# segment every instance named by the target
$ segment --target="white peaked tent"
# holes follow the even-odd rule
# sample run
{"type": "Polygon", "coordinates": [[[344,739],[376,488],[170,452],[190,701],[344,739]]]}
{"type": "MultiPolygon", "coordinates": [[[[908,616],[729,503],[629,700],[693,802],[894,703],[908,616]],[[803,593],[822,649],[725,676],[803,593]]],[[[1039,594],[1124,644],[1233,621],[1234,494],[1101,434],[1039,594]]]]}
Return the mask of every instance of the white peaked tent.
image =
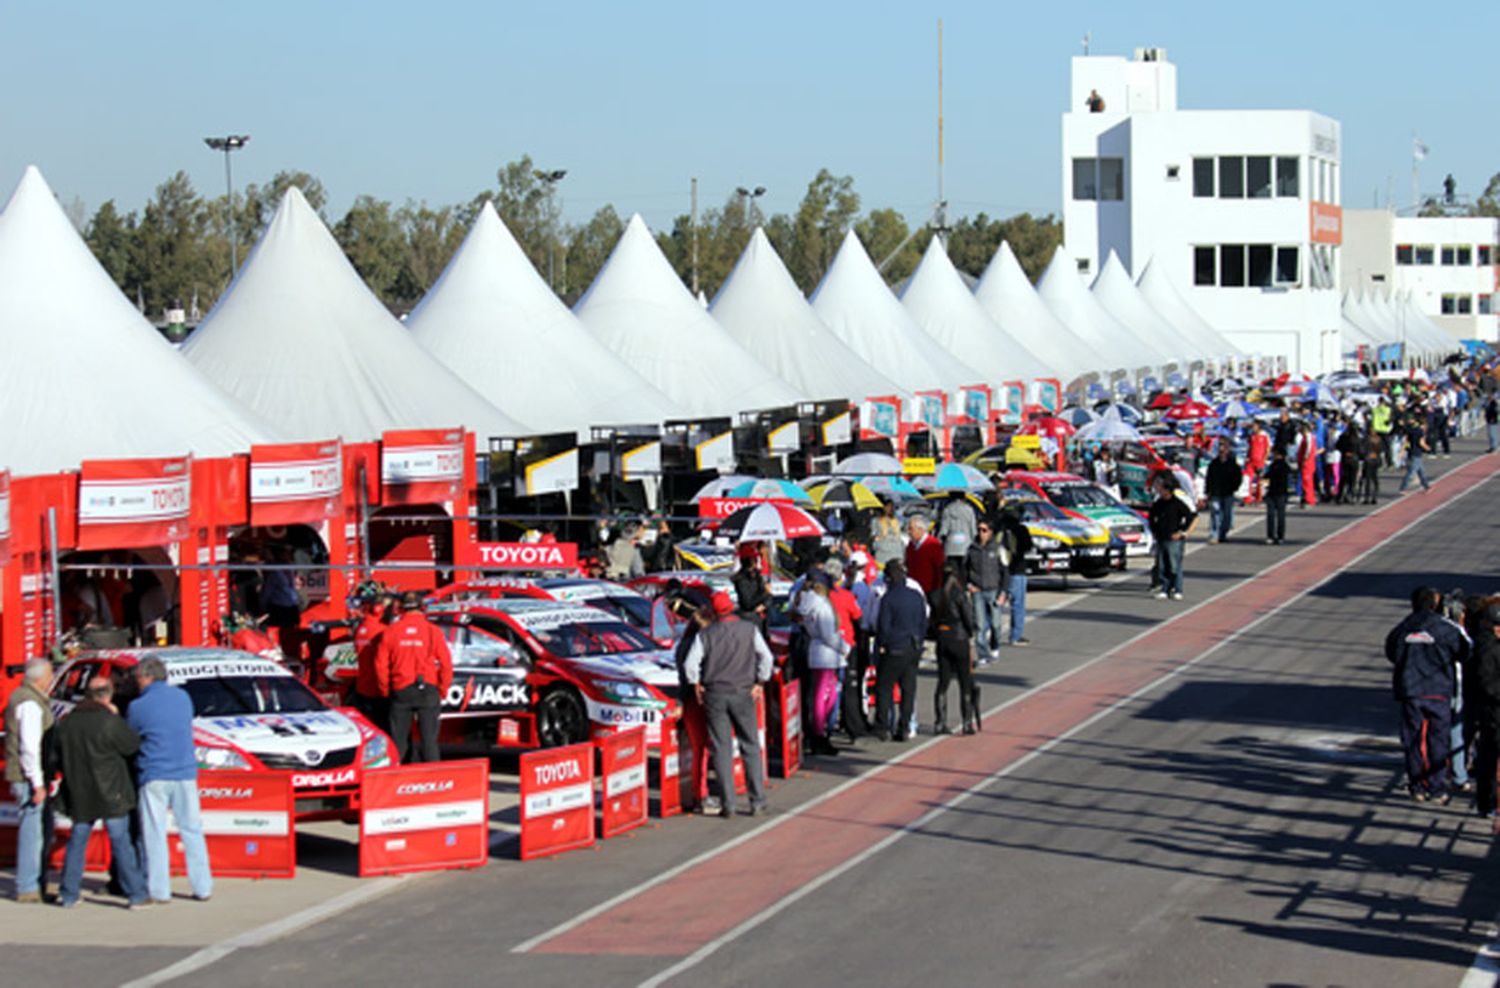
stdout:
{"type": "Polygon", "coordinates": [[[491,205],[486,201],[465,240],[440,277],[405,322],[417,340],[478,393],[498,405],[522,410],[527,422],[538,430],[586,432],[591,425],[658,423],[685,415],[679,407],[597,341],[546,285],[491,205]]]}
{"type": "Polygon", "coordinates": [[[1341,352],[1347,354],[1362,346],[1373,348],[1380,346],[1383,341],[1377,338],[1351,318],[1352,300],[1350,293],[1346,292],[1341,300],[1340,329],[1341,352]]]}
{"type": "Polygon", "coordinates": [[[981,307],[953,265],[940,238],[934,236],[901,296],[901,302],[918,326],[947,351],[982,374],[985,382],[994,385],[1007,380],[1028,380],[1052,375],[1045,364],[994,322],[981,307]]]}
{"type": "Polygon", "coordinates": [[[825,327],[809,306],[761,228],[756,228],[730,275],[715,297],[709,312],[730,335],[764,365],[810,398],[861,400],[874,396],[901,395],[903,390],[859,356],[825,327]]]}
{"type": "Polygon", "coordinates": [[[535,431],[490,404],[425,351],[370,292],[298,188],[286,192],[271,223],[228,290],[183,347],[184,354],[215,383],[265,417],[292,441],[338,437],[351,442],[376,440],[385,430],[461,426],[483,436],[524,434],[535,431]]]}
{"type": "Polygon", "coordinates": [[[574,308],[579,319],[602,344],[693,416],[722,416],[755,409],[789,405],[806,398],[756,360],[727,333],[684,286],[659,249],[639,214],[631,216],[623,235],[591,286],[574,308]]]}
{"type": "Polygon", "coordinates": [[[1425,338],[1429,340],[1434,354],[1445,355],[1455,352],[1461,348],[1460,343],[1419,308],[1412,293],[1408,291],[1397,296],[1393,303],[1398,318],[1404,315],[1408,327],[1414,324],[1418,325],[1425,338]]]}
{"type": "Polygon", "coordinates": [[[809,300],[816,315],[850,348],[906,390],[942,389],[951,392],[963,385],[983,383],[983,374],[950,354],[917,326],[886,284],[852,230],[848,232],[832,264],[809,300]]]}
{"type": "Polygon", "coordinates": [[[1434,323],[1414,305],[1407,307],[1408,296],[1404,295],[1396,296],[1381,294],[1366,297],[1366,302],[1371,311],[1393,332],[1397,339],[1404,338],[1413,354],[1439,355],[1450,352],[1458,347],[1457,341],[1434,323]]]}
{"type": "Polygon", "coordinates": [[[186,361],[132,306],[92,256],[36,167],[28,167],[0,218],[0,375],[0,462],[18,476],[77,469],[82,460],[192,455],[219,456],[247,452],[251,444],[275,440],[271,428],[217,389],[186,361]]]}
{"type": "Polygon", "coordinates": [[[1061,378],[1065,383],[1087,373],[1102,370],[1104,361],[1095,355],[1093,349],[1055,317],[1038,295],[1007,241],[1002,241],[974,290],[975,300],[992,319],[1045,365],[1049,375],[1061,378]]]}
{"type": "Polygon", "coordinates": [[[1375,319],[1362,303],[1361,297],[1351,292],[1346,291],[1341,301],[1341,324],[1347,324],[1357,330],[1362,342],[1377,346],[1399,341],[1399,333],[1392,334],[1388,328],[1375,319]]]}
{"type": "Polygon", "coordinates": [[[1106,312],[1081,281],[1075,264],[1060,245],[1037,284],[1038,294],[1056,316],[1097,353],[1102,364],[1111,369],[1133,370],[1144,367],[1157,367],[1169,361],[1170,356],[1151,346],[1106,312]]]}
{"type": "Polygon", "coordinates": [[[1145,301],[1169,323],[1195,340],[1207,355],[1216,359],[1228,356],[1246,356],[1245,352],[1228,339],[1203,318],[1180,293],[1162,267],[1153,260],[1147,262],[1137,281],[1137,287],[1145,301]]]}
{"type": "Polygon", "coordinates": [[[1180,362],[1187,364],[1217,356],[1213,351],[1206,352],[1193,340],[1178,330],[1144,299],[1116,253],[1111,250],[1091,289],[1095,297],[1109,314],[1124,324],[1138,336],[1148,341],[1180,362]]]}

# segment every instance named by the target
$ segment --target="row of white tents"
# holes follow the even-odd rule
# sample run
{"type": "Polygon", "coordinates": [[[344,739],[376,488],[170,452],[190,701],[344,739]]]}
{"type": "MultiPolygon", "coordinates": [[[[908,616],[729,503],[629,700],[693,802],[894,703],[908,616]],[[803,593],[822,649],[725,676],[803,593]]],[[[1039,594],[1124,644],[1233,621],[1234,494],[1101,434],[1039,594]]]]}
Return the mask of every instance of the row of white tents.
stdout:
{"type": "Polygon", "coordinates": [[[1451,335],[1441,328],[1420,309],[1411,293],[1392,295],[1377,293],[1362,295],[1346,292],[1341,303],[1341,334],[1345,353],[1363,346],[1377,352],[1384,347],[1399,343],[1408,356],[1440,356],[1453,352],[1458,345],[1451,335]]]}
{"type": "MultiPolygon", "coordinates": [[[[852,232],[810,300],[803,297],[764,234],[758,229],[710,307],[688,293],[639,216],[634,216],[596,280],[571,311],[551,292],[488,204],[441,277],[403,326],[374,297],[298,189],[290,190],[236,278],[180,352],[169,346],[120,292],[80,239],[39,172],[29,168],[0,216],[0,464],[21,475],[72,469],[83,459],[245,452],[254,443],[329,439],[368,441],[391,429],[462,426],[483,436],[532,434],[725,415],[813,400],[866,398],[1051,376],[1068,382],[1089,374],[1164,368],[1245,356],[1201,318],[1152,264],[1134,281],[1112,255],[1090,289],[1060,249],[1034,289],[1007,244],[1002,245],[972,292],[935,239],[899,298],[893,294],[852,232]]],[[[1393,322],[1384,308],[1365,300],[1345,307],[1356,342],[1386,338],[1393,322]]]]}

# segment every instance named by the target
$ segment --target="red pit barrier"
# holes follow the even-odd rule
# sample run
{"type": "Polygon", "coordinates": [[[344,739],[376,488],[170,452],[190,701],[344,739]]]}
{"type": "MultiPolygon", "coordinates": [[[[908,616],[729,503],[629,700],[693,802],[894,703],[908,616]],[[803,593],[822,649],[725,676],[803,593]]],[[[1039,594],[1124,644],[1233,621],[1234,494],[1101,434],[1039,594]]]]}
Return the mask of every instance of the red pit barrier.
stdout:
{"type": "Polygon", "coordinates": [[[600,739],[597,743],[600,753],[602,782],[601,817],[601,836],[606,839],[636,828],[646,821],[648,813],[646,732],[644,727],[635,727],[600,739]]]}
{"type": "MultiPolygon", "coordinates": [[[[200,770],[197,779],[202,821],[212,873],[215,877],[294,878],[296,862],[293,789],[287,773],[200,770]]],[[[186,875],[186,865],[180,838],[174,821],[170,826],[168,844],[172,875],[186,875]]]]}
{"type": "Polygon", "coordinates": [[[794,679],[779,686],[779,699],[781,712],[780,765],[780,778],[790,778],[800,767],[802,752],[802,727],[800,682],[794,679]]]}
{"type": "Polygon", "coordinates": [[[360,877],[422,871],[482,867],[489,858],[489,762],[483,758],[418,764],[366,772],[361,782],[360,850],[360,877]]]}
{"type": "Polygon", "coordinates": [[[663,819],[683,813],[683,780],[681,752],[678,737],[678,720],[670,717],[662,719],[660,732],[658,782],[659,788],[658,817],[663,819]]]}
{"type": "MultiPolygon", "coordinates": [[[[767,727],[765,698],[763,690],[756,698],[757,734],[760,751],[762,774],[763,781],[769,778],[769,755],[767,747],[767,727]]],[[[733,739],[733,776],[736,795],[744,795],[747,791],[747,782],[740,743],[736,734],[733,739]]]]}
{"type": "Polygon", "coordinates": [[[592,744],[579,744],[525,753],[520,758],[521,829],[520,858],[526,860],[593,845],[595,819],[593,803],[594,751],[592,744]]]}
{"type": "MultiPolygon", "coordinates": [[[[18,805],[13,802],[0,803],[0,865],[14,866],[16,862],[18,815],[18,805]]],[[[92,873],[108,872],[110,863],[110,847],[106,830],[101,824],[93,830],[86,850],[85,861],[85,871],[92,873]]],[[[63,866],[67,844],[72,832],[72,822],[59,811],[54,817],[54,834],[52,846],[49,852],[49,868],[59,872],[63,866]]]]}

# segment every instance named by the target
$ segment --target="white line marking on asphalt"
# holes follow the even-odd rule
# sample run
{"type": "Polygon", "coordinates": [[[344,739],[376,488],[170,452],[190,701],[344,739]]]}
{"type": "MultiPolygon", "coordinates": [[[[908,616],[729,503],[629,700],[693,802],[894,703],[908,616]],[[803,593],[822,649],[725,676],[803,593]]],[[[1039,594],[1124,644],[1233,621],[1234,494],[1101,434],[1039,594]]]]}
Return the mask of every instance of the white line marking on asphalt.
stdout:
{"type": "Polygon", "coordinates": [[[288,933],[303,929],[347,910],[374,900],[395,891],[412,876],[403,875],[371,880],[329,900],[246,932],[207,946],[164,968],[124,984],[121,988],[152,988],[194,972],[213,964],[239,949],[263,945],[288,933]]]}
{"type": "MultiPolygon", "coordinates": [[[[656,988],[699,964],[713,953],[782,912],[795,903],[955,807],[994,782],[1008,776],[1060,744],[1193,667],[1345,571],[1366,559],[1370,554],[1474,492],[1495,475],[1493,470],[1490,475],[1477,481],[1468,491],[1415,519],[1305,589],[1234,632],[1196,656],[1110,705],[967,789],[853,857],[821,875],[642,983],[638,988],[656,988]]],[[[1486,945],[1460,988],[1489,988],[1497,982],[1488,971],[1500,972],[1494,951],[1500,948],[1486,945]],[[1479,978],[1472,985],[1469,977],[1479,978]]],[[[1331,538],[1395,505],[1395,500],[1369,514],[1348,522],[1324,538],[1331,538]]],[[[1279,562],[1272,570],[1282,567],[1325,540],[1321,539],[1279,562]]],[[[1204,606],[1247,581],[1241,581],[1197,605],[1204,606]]],[[[1173,622],[1197,608],[1192,608],[1150,629],[1154,631],[1173,622]]],[[[1125,647],[1128,641],[1104,654],[1108,655],[1125,647]]]]}
{"type": "MultiPolygon", "coordinates": [[[[1492,988],[1500,983],[1500,931],[1491,931],[1497,937],[1481,947],[1472,963],[1459,984],[1459,988],[1492,988]]],[[[1500,923],[1499,916],[1496,923],[1500,923]]]]}

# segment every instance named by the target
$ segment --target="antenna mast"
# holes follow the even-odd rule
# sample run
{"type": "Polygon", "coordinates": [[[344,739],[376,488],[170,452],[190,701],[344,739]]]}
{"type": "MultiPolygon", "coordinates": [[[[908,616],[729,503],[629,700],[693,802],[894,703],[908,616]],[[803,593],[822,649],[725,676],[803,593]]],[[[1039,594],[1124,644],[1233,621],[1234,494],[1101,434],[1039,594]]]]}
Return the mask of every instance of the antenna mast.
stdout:
{"type": "Polygon", "coordinates": [[[937,127],[937,199],[933,222],[934,234],[942,239],[946,248],[948,229],[946,212],[947,208],[944,185],[944,132],[943,93],[944,84],[943,73],[943,20],[939,18],[937,24],[938,56],[937,66],[938,100],[937,127]]]}

